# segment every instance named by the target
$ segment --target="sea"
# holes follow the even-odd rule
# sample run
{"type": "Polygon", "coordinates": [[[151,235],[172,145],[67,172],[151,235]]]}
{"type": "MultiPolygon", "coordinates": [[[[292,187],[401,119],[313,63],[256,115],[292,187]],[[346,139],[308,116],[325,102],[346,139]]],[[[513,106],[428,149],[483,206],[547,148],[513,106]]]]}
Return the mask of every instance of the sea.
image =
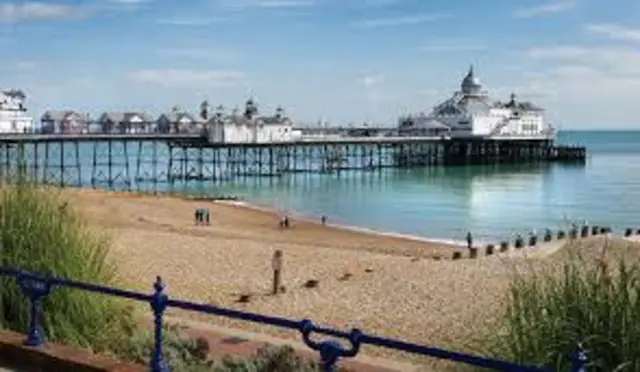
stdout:
{"type": "MultiPolygon", "coordinates": [[[[510,166],[483,166],[429,167],[418,169],[392,169],[373,172],[357,171],[334,174],[293,174],[277,178],[260,178],[244,177],[231,181],[203,183],[183,188],[184,193],[231,195],[243,198],[247,203],[310,219],[319,219],[323,214],[332,223],[382,232],[409,235],[440,241],[463,241],[469,231],[477,242],[496,242],[531,232],[540,232],[546,229],[565,229],[572,225],[585,223],[619,229],[630,227],[640,228],[640,131],[561,131],[558,135],[558,143],[586,146],[589,154],[585,165],[545,164],[510,166]]],[[[97,174],[92,168],[92,144],[85,144],[81,150],[81,186],[91,187],[90,179],[97,174]]],[[[136,168],[136,149],[130,148],[128,154],[132,168],[136,168]]],[[[104,169],[96,171],[107,173],[107,159],[99,158],[104,169]]],[[[56,155],[57,162],[72,160],[56,155]]]]}
{"type": "Polygon", "coordinates": [[[241,196],[250,203],[312,218],[326,215],[331,222],[378,231],[417,236],[429,239],[462,242],[469,231],[477,242],[496,242],[531,232],[541,232],[547,229],[566,229],[573,224],[585,223],[621,229],[629,227],[640,228],[640,131],[565,131],[558,134],[558,143],[587,146],[588,158],[585,165],[552,164],[540,165],[436,167],[378,172],[353,172],[336,175],[298,175],[277,179],[257,178],[219,185],[220,192],[241,196]]]}

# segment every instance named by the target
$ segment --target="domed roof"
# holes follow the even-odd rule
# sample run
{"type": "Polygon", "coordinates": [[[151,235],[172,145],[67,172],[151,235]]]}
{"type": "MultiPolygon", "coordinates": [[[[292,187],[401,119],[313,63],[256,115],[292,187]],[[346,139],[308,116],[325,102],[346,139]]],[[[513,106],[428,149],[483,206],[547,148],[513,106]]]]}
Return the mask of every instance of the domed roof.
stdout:
{"type": "Polygon", "coordinates": [[[480,90],[482,86],[478,78],[474,74],[473,66],[471,66],[467,74],[463,80],[461,86],[463,93],[471,93],[476,92],[480,90]]]}

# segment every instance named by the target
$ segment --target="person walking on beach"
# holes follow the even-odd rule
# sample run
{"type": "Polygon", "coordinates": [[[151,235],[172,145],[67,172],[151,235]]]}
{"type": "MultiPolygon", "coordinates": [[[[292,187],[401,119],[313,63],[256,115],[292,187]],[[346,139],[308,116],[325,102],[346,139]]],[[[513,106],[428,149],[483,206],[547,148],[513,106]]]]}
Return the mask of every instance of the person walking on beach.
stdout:
{"type": "Polygon", "coordinates": [[[469,231],[467,234],[466,238],[467,242],[467,247],[469,250],[473,249],[473,237],[471,232],[469,231]]]}
{"type": "Polygon", "coordinates": [[[321,218],[321,223],[322,225],[326,225],[327,219],[327,218],[324,214],[321,218]]]}

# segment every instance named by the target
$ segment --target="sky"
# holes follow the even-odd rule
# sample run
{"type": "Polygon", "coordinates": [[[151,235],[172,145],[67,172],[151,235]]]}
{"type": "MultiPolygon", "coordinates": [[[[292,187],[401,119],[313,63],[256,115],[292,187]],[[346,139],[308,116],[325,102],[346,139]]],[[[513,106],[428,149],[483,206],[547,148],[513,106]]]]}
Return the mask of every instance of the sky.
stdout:
{"type": "Polygon", "coordinates": [[[241,107],[250,96],[257,100],[261,114],[270,114],[280,104],[295,121],[309,124],[325,119],[334,125],[369,122],[381,125],[395,125],[398,116],[409,113],[426,112],[457,90],[470,65],[494,99],[506,100],[512,92],[545,108],[551,124],[563,129],[640,129],[640,35],[640,0],[267,0],[65,0],[0,2],[0,88],[21,88],[28,96],[27,107],[35,118],[47,110],[76,110],[96,115],[105,110],[143,110],[157,115],[175,106],[196,113],[202,100],[229,108],[241,107]]]}

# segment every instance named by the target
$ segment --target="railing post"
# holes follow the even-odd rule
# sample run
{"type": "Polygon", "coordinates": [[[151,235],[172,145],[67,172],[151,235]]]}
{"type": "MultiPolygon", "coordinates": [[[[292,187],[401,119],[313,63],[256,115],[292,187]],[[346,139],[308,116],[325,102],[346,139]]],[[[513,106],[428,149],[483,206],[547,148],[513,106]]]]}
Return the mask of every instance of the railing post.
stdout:
{"type": "Polygon", "coordinates": [[[160,277],[158,276],[153,286],[155,291],[151,299],[151,305],[154,315],[154,347],[151,358],[150,367],[152,372],[163,372],[170,371],[164,360],[163,353],[163,315],[166,308],[167,307],[168,297],[163,291],[164,289],[164,285],[160,277]]]}
{"type": "Polygon", "coordinates": [[[45,340],[45,335],[40,322],[40,318],[42,314],[42,300],[50,293],[51,287],[50,283],[46,278],[38,277],[29,273],[21,272],[17,278],[20,289],[27,297],[29,301],[29,326],[28,335],[24,345],[34,347],[40,346],[45,340]]]}
{"type": "Polygon", "coordinates": [[[586,364],[588,359],[586,353],[583,348],[582,344],[578,344],[571,355],[572,365],[571,372],[587,372],[586,364]]]}

